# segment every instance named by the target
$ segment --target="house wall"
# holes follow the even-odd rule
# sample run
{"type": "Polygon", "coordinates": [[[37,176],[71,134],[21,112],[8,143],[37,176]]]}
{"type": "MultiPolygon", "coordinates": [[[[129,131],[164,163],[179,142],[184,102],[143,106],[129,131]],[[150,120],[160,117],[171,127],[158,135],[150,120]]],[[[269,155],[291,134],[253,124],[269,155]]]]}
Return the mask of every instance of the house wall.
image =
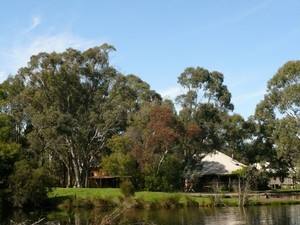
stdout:
{"type": "Polygon", "coordinates": [[[90,180],[90,187],[93,188],[118,188],[120,185],[120,178],[118,177],[91,177],[90,180]]]}
{"type": "Polygon", "coordinates": [[[269,184],[268,184],[271,189],[286,188],[293,188],[294,186],[294,182],[293,178],[285,178],[283,183],[281,183],[279,178],[272,178],[269,182],[269,184]]]}
{"type": "Polygon", "coordinates": [[[197,189],[199,189],[199,191],[204,191],[209,192],[217,190],[227,190],[231,191],[237,188],[238,188],[238,176],[235,174],[229,174],[227,175],[204,175],[200,178],[198,183],[197,185],[197,189]]]}

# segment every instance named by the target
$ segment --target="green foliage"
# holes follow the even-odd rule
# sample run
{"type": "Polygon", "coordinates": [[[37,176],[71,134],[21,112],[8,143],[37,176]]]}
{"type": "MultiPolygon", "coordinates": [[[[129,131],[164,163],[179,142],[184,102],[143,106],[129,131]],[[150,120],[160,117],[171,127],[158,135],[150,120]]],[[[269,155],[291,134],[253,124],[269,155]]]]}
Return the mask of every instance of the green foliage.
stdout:
{"type": "Polygon", "coordinates": [[[253,190],[267,190],[268,188],[268,182],[270,179],[270,174],[268,173],[264,170],[263,169],[259,170],[253,167],[245,167],[243,168],[232,172],[232,174],[236,174],[240,176],[241,181],[244,186],[246,181],[247,182],[250,189],[253,190]]]}
{"type": "Polygon", "coordinates": [[[14,207],[36,207],[40,206],[46,202],[47,198],[47,193],[50,189],[52,185],[54,178],[50,175],[49,171],[41,167],[37,167],[37,164],[33,162],[29,162],[25,160],[21,160],[23,161],[18,161],[15,165],[14,171],[10,178],[10,184],[9,191],[11,192],[11,196],[12,202],[14,207]]]}
{"type": "Polygon", "coordinates": [[[300,88],[300,81],[299,77],[300,67],[300,63],[299,59],[294,61],[289,61],[282,66],[277,72],[268,82],[268,94],[267,96],[271,103],[273,108],[277,108],[282,114],[289,114],[295,116],[293,117],[298,117],[299,101],[298,95],[300,88]]]}
{"type": "Polygon", "coordinates": [[[113,153],[111,154],[103,157],[101,161],[101,163],[102,169],[112,175],[125,176],[130,176],[135,175],[135,162],[131,155],[129,153],[125,154],[121,153],[113,153]]]}
{"type": "Polygon", "coordinates": [[[300,60],[295,61],[289,61],[279,68],[277,72],[268,82],[267,89],[267,93],[262,101],[257,105],[255,115],[255,121],[257,125],[256,136],[254,143],[256,149],[260,150],[260,160],[264,160],[270,163],[268,167],[276,172],[272,175],[279,177],[281,180],[288,175],[289,169],[294,167],[299,161],[300,152],[299,154],[300,141],[299,143],[300,103],[299,95],[300,87],[300,60]]]}
{"type": "Polygon", "coordinates": [[[255,170],[251,170],[250,174],[249,175],[249,179],[250,189],[253,190],[265,190],[269,189],[268,185],[269,179],[270,181],[270,176],[267,172],[263,171],[255,170]]]}
{"type": "Polygon", "coordinates": [[[12,124],[12,118],[8,114],[0,113],[0,169],[0,188],[6,188],[8,184],[8,178],[12,172],[14,164],[18,159],[20,155],[21,152],[20,145],[12,140],[13,133],[12,124]]]}
{"type": "Polygon", "coordinates": [[[180,196],[178,195],[174,195],[160,202],[161,207],[164,208],[168,208],[166,209],[172,208],[176,208],[181,207],[184,205],[180,203],[180,196]]]}
{"type": "Polygon", "coordinates": [[[257,170],[257,169],[253,167],[249,167],[246,171],[246,175],[245,173],[243,177],[242,175],[242,181],[248,182],[248,187],[249,185],[250,190],[265,190],[269,189],[268,187],[268,183],[271,177],[269,173],[264,170],[257,170]]]}
{"type": "Polygon", "coordinates": [[[122,182],[120,186],[121,193],[126,197],[130,197],[135,195],[135,189],[131,181],[127,180],[126,180],[122,182]]]}
{"type": "Polygon", "coordinates": [[[247,167],[243,167],[242,169],[239,169],[232,172],[232,174],[236,174],[240,176],[245,176],[247,172],[247,167]]]}
{"type": "MultiPolygon", "coordinates": [[[[12,127],[16,127],[12,136],[19,141],[21,131],[27,138],[26,152],[37,158],[41,162],[45,163],[61,172],[66,180],[60,181],[68,186],[84,187],[88,185],[88,179],[91,165],[95,165],[106,152],[106,143],[109,138],[126,130],[128,120],[140,107],[143,102],[160,101],[161,97],[155,91],[150,90],[150,86],[139,78],[133,75],[124,76],[109,64],[109,54],[116,49],[108,43],[88,49],[83,52],[70,48],[61,53],[54,52],[50,53],[44,52],[32,56],[26,67],[20,68],[15,76],[8,79],[0,86],[0,101],[2,110],[12,115],[12,127]],[[53,160],[48,160],[49,154],[53,160]]],[[[0,139],[6,137],[9,131],[8,127],[2,127],[0,117],[0,139]]]]}
{"type": "Polygon", "coordinates": [[[233,156],[237,160],[246,164],[250,163],[247,153],[249,153],[251,146],[251,142],[248,141],[251,140],[254,130],[254,124],[250,121],[245,121],[241,115],[237,114],[227,115],[222,122],[224,131],[222,137],[225,141],[225,145],[222,146],[222,151],[229,156],[233,156]]]}
{"type": "MultiPolygon", "coordinates": [[[[91,167],[100,164],[101,168],[113,175],[132,176],[135,187],[151,190],[172,191],[181,189],[182,177],[191,180],[199,174],[201,157],[217,149],[249,164],[268,160],[270,169],[282,179],[288,174],[289,168],[300,162],[299,143],[300,105],[299,95],[300,87],[300,61],[290,61],[283,65],[268,83],[267,95],[257,107],[255,115],[246,122],[240,115],[228,113],[233,110],[230,93],[224,82],[223,74],[216,71],[209,71],[200,67],[187,67],[178,78],[178,82],[186,91],[177,97],[176,101],[181,107],[178,115],[171,100],[163,101],[160,95],[151,89],[149,85],[133,74],[124,76],[108,63],[110,54],[115,48],[105,43],[82,52],[71,48],[61,53],[40,53],[31,57],[26,67],[20,68],[15,77],[10,77],[0,85],[0,186],[5,188],[14,164],[21,154],[35,158],[40,164],[47,165],[61,177],[61,183],[68,186],[87,187],[91,167]]],[[[266,180],[266,174],[253,173],[254,188],[261,188],[266,180]]],[[[38,168],[33,166],[30,174],[39,177],[38,168]]],[[[15,172],[11,177],[26,176],[15,172]]],[[[15,205],[27,204],[25,200],[15,205]]],[[[20,164],[15,168],[24,166],[20,164]]]]}
{"type": "Polygon", "coordinates": [[[18,144],[14,143],[6,143],[0,142],[0,188],[6,188],[8,184],[8,178],[11,174],[12,173],[14,164],[18,159],[20,155],[20,147],[18,144]]]}
{"type": "Polygon", "coordinates": [[[161,182],[161,178],[153,171],[148,171],[148,172],[143,174],[144,176],[144,189],[148,191],[163,191],[163,186],[161,182]]]}
{"type": "Polygon", "coordinates": [[[178,82],[183,87],[188,90],[187,93],[181,95],[176,98],[176,101],[182,105],[183,109],[180,115],[184,116],[184,120],[188,120],[192,118],[194,110],[202,100],[201,104],[202,103],[212,103],[219,108],[221,108],[224,110],[233,110],[233,105],[230,103],[231,99],[231,95],[226,86],[223,84],[224,78],[223,74],[215,71],[211,72],[203,68],[199,67],[195,68],[189,66],[178,78],[178,82]]]}
{"type": "Polygon", "coordinates": [[[101,161],[101,165],[102,169],[112,175],[125,176],[134,176],[136,173],[136,163],[133,157],[129,152],[132,147],[133,143],[131,139],[127,136],[126,135],[120,136],[115,135],[109,140],[107,146],[112,152],[111,154],[106,156],[102,157],[101,161]]]}
{"type": "Polygon", "coordinates": [[[62,197],[81,198],[101,198],[105,196],[105,198],[108,198],[121,197],[122,195],[119,189],[113,188],[53,188],[49,194],[48,193],[49,198],[62,197]]]}
{"type": "Polygon", "coordinates": [[[190,180],[194,174],[192,171],[197,171],[197,163],[195,163],[194,157],[208,153],[221,148],[226,145],[226,137],[224,137],[224,123],[228,111],[233,110],[233,105],[231,102],[231,95],[227,88],[227,86],[223,84],[224,79],[223,74],[216,71],[211,72],[201,67],[187,67],[184,71],[178,78],[178,83],[183,87],[186,92],[176,97],[176,102],[179,103],[182,108],[179,113],[179,118],[183,123],[183,132],[181,136],[181,150],[186,165],[184,177],[190,180]]]}
{"type": "Polygon", "coordinates": [[[173,157],[167,157],[163,163],[162,164],[159,172],[157,173],[154,171],[149,171],[145,176],[145,186],[146,190],[157,191],[165,191],[167,192],[178,191],[182,189],[182,180],[181,175],[184,167],[183,162],[173,157]]]}

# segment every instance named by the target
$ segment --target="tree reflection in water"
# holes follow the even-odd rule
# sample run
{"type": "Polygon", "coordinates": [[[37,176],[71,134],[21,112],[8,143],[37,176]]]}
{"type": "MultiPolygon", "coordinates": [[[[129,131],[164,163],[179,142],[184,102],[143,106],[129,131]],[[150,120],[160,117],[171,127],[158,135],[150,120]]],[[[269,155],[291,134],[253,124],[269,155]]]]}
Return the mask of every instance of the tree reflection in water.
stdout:
{"type": "Polygon", "coordinates": [[[79,210],[67,212],[35,213],[15,213],[5,216],[1,210],[0,213],[0,225],[12,225],[11,221],[15,221],[16,224],[29,225],[29,221],[37,221],[42,218],[46,220],[40,221],[39,225],[108,225],[115,225],[120,224],[124,225],[128,224],[145,225],[198,225],[254,225],[293,225],[300,224],[300,205],[288,205],[286,206],[259,206],[242,208],[244,207],[221,207],[211,208],[207,207],[196,208],[169,209],[149,210],[151,209],[144,210],[140,209],[128,210],[119,215],[117,219],[113,221],[107,220],[107,223],[102,223],[105,216],[110,215],[111,212],[104,213],[97,210],[79,210]],[[27,224],[23,222],[27,220],[27,224]]]}

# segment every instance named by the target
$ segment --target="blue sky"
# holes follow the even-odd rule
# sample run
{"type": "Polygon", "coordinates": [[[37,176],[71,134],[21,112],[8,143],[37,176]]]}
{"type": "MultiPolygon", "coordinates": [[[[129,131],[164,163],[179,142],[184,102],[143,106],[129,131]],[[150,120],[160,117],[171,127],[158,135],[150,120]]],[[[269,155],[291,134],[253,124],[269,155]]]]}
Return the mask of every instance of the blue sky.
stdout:
{"type": "Polygon", "coordinates": [[[268,81],[284,63],[290,60],[300,60],[300,0],[250,0],[124,0],[53,0],[49,1],[29,0],[24,1],[16,0],[0,0],[0,82],[4,81],[10,73],[14,75],[21,66],[25,66],[31,56],[42,51],[50,52],[55,51],[60,52],[70,47],[84,51],[89,48],[106,42],[114,46],[117,50],[111,57],[111,64],[124,74],[135,74],[141,78],[164,97],[172,98],[183,91],[177,83],[178,76],[188,67],[203,67],[211,71],[217,71],[222,72],[225,78],[224,82],[232,94],[232,101],[235,106],[235,112],[240,114],[246,118],[254,113],[256,104],[263,99],[268,81]]]}

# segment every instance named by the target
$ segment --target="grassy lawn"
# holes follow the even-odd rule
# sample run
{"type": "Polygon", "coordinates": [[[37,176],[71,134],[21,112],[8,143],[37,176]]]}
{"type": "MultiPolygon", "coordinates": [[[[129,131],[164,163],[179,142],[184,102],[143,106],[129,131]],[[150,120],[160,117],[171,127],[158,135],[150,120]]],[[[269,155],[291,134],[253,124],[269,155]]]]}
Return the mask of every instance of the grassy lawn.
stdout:
{"type": "Polygon", "coordinates": [[[108,199],[116,197],[121,197],[123,196],[119,189],[113,188],[54,188],[53,191],[48,194],[49,198],[60,197],[80,198],[84,199],[95,198],[103,198],[108,199]]]}
{"type": "MultiPolygon", "coordinates": [[[[48,194],[49,198],[62,197],[76,198],[87,199],[100,198],[107,199],[123,197],[123,195],[120,190],[121,189],[113,188],[55,188],[48,194]]],[[[155,192],[145,191],[138,191],[140,192],[135,192],[135,198],[143,200],[147,202],[153,202],[162,201],[169,198],[180,198],[178,199],[186,198],[184,194],[180,193],[155,192]]],[[[190,198],[195,200],[200,198],[194,197],[190,197],[190,198]]],[[[202,198],[199,200],[207,199],[209,198],[202,198]]]]}
{"type": "Polygon", "coordinates": [[[160,192],[156,192],[143,191],[139,192],[136,192],[135,195],[136,198],[141,199],[147,202],[155,202],[164,200],[168,198],[181,198],[182,196],[181,194],[177,193],[172,193],[160,192]]]}
{"type": "MultiPolygon", "coordinates": [[[[204,197],[194,196],[183,193],[150,192],[148,191],[137,191],[132,199],[141,202],[141,204],[149,205],[154,205],[156,206],[170,204],[176,207],[180,205],[192,207],[196,205],[199,206],[238,206],[238,197],[207,196],[204,197]]],[[[113,188],[57,188],[49,193],[49,197],[50,201],[55,205],[74,203],[78,205],[78,202],[83,201],[89,201],[93,203],[98,202],[102,199],[111,202],[118,202],[118,204],[124,200],[125,198],[119,189],[113,188]]],[[[259,196],[249,197],[249,205],[269,205],[292,204],[300,204],[300,199],[282,198],[275,198],[271,197],[267,199],[259,196]]]]}
{"type": "MultiPolygon", "coordinates": [[[[58,202],[58,205],[60,201],[69,200],[76,200],[83,199],[87,200],[102,199],[108,200],[119,199],[124,199],[124,197],[120,190],[115,188],[55,188],[48,194],[50,201],[54,202],[58,202]]],[[[189,202],[195,202],[201,205],[208,205],[212,201],[207,197],[197,197],[184,195],[183,193],[177,193],[155,192],[143,191],[135,192],[135,196],[133,198],[142,202],[147,203],[158,203],[170,200],[174,200],[173,201],[186,206],[189,202]]]]}

